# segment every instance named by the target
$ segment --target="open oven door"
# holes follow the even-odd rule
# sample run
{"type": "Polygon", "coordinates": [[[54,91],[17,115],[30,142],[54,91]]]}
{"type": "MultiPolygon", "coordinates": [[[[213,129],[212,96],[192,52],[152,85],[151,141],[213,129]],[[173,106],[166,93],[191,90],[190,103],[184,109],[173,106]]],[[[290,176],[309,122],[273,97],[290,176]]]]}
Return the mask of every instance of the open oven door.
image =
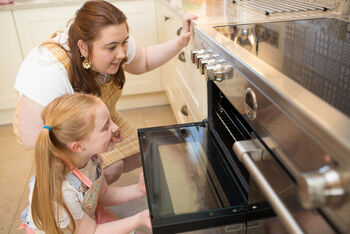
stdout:
{"type": "Polygon", "coordinates": [[[243,223],[254,220],[267,218],[274,214],[267,201],[251,203],[246,193],[242,190],[234,175],[234,171],[227,165],[224,154],[208,130],[206,122],[202,122],[170,126],[139,129],[138,133],[150,215],[154,234],[161,233],[175,233],[195,230],[238,223],[243,223]]]}

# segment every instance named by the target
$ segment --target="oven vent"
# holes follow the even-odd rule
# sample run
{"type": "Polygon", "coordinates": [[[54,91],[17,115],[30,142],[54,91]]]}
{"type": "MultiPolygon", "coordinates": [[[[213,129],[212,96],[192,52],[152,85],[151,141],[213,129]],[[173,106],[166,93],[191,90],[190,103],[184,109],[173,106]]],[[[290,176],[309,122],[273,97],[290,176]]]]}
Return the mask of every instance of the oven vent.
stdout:
{"type": "Polygon", "coordinates": [[[279,13],[289,13],[293,12],[312,11],[319,10],[326,11],[331,8],[323,6],[306,2],[304,2],[296,0],[240,0],[240,4],[251,9],[253,9],[260,12],[266,14],[264,15],[269,15],[279,13]]]}
{"type": "Polygon", "coordinates": [[[228,114],[225,110],[225,109],[221,107],[217,109],[216,114],[217,116],[224,126],[228,131],[231,136],[234,140],[235,141],[245,140],[250,137],[247,137],[242,131],[240,126],[239,125],[240,123],[235,122],[228,114]]]}

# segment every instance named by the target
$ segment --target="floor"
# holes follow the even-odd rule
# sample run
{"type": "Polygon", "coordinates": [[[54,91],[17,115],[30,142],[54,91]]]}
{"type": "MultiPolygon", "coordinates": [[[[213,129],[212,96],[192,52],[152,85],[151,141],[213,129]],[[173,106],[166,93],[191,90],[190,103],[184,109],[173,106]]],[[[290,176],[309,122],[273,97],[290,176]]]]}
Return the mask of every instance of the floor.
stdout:
{"type": "MultiPolygon", "coordinates": [[[[1,156],[2,162],[0,165],[0,187],[1,191],[0,196],[0,233],[9,233],[13,234],[20,233],[25,233],[16,229],[20,223],[20,213],[24,210],[28,203],[28,182],[34,173],[32,151],[26,149],[17,143],[15,136],[12,131],[12,126],[8,125],[6,126],[0,126],[0,148],[2,152],[1,156]]],[[[176,121],[169,105],[124,111],[124,115],[129,119],[139,128],[175,124],[176,121]]],[[[147,208],[147,204],[146,199],[139,199],[123,206],[118,206],[118,209],[114,207],[111,209],[121,217],[128,216],[144,209],[147,208]]],[[[121,178],[114,185],[125,185],[137,183],[139,174],[142,169],[137,169],[129,173],[123,174],[121,178]]]]}

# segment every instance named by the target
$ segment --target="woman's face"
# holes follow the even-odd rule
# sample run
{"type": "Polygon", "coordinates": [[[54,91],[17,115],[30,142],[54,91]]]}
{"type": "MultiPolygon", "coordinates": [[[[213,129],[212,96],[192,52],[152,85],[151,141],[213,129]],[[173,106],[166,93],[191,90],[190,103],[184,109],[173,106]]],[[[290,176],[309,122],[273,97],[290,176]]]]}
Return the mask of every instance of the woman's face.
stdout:
{"type": "Polygon", "coordinates": [[[121,24],[109,26],[101,30],[99,37],[93,42],[92,49],[92,53],[90,57],[91,62],[93,70],[100,73],[111,74],[115,74],[118,70],[122,61],[126,56],[129,35],[126,22],[121,24]]]}

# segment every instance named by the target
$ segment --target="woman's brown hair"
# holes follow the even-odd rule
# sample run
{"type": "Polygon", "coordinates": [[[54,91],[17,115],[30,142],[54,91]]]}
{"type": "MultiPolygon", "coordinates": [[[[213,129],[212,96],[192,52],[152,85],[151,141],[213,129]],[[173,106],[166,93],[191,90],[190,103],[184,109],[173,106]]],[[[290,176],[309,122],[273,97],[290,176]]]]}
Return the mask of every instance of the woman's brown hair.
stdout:
{"type": "Polygon", "coordinates": [[[95,96],[84,94],[74,93],[76,94],[68,94],[57,98],[44,108],[41,116],[45,125],[49,126],[51,130],[43,128],[37,139],[35,149],[35,157],[36,177],[33,192],[31,206],[31,211],[34,223],[37,228],[51,234],[59,233],[63,233],[60,228],[58,219],[60,210],[58,207],[62,207],[69,216],[71,221],[73,232],[75,228],[74,220],[65,204],[62,193],[62,185],[68,172],[71,170],[73,163],[68,150],[68,143],[85,139],[90,135],[94,127],[95,117],[95,110],[101,101],[95,96]]]}
{"type": "MultiPolygon", "coordinates": [[[[101,97],[100,85],[96,80],[98,73],[90,69],[84,69],[82,65],[84,58],[81,54],[78,45],[78,41],[81,40],[87,44],[89,55],[91,58],[93,42],[100,36],[101,30],[109,26],[125,23],[128,31],[128,25],[126,21],[127,19],[124,13],[112,4],[101,0],[92,0],[84,3],[84,4],[76,13],[74,18],[69,22],[72,22],[69,28],[68,35],[68,42],[69,52],[61,45],[52,41],[45,42],[40,46],[44,46],[48,44],[55,44],[65,51],[70,58],[70,63],[68,71],[68,76],[73,89],[77,92],[90,93],[101,97]]],[[[128,59],[125,58],[120,65],[117,73],[111,76],[114,83],[116,85],[121,89],[123,88],[125,81],[125,76],[122,64],[128,59]]],[[[54,33],[52,37],[58,34],[54,33]]]]}
{"type": "MultiPolygon", "coordinates": [[[[68,74],[72,85],[75,91],[95,94],[100,96],[100,86],[95,79],[98,74],[90,69],[84,69],[82,66],[83,59],[77,45],[79,40],[84,41],[88,46],[89,56],[91,56],[93,43],[99,36],[102,29],[112,25],[119,25],[126,22],[127,19],[123,12],[110,3],[98,0],[96,1],[87,1],[77,12],[74,20],[69,29],[68,38],[68,45],[70,49],[71,63],[70,69],[68,74]]],[[[125,76],[122,64],[121,63],[117,73],[112,76],[113,82],[121,88],[122,88],[125,82],[125,76]]]]}

